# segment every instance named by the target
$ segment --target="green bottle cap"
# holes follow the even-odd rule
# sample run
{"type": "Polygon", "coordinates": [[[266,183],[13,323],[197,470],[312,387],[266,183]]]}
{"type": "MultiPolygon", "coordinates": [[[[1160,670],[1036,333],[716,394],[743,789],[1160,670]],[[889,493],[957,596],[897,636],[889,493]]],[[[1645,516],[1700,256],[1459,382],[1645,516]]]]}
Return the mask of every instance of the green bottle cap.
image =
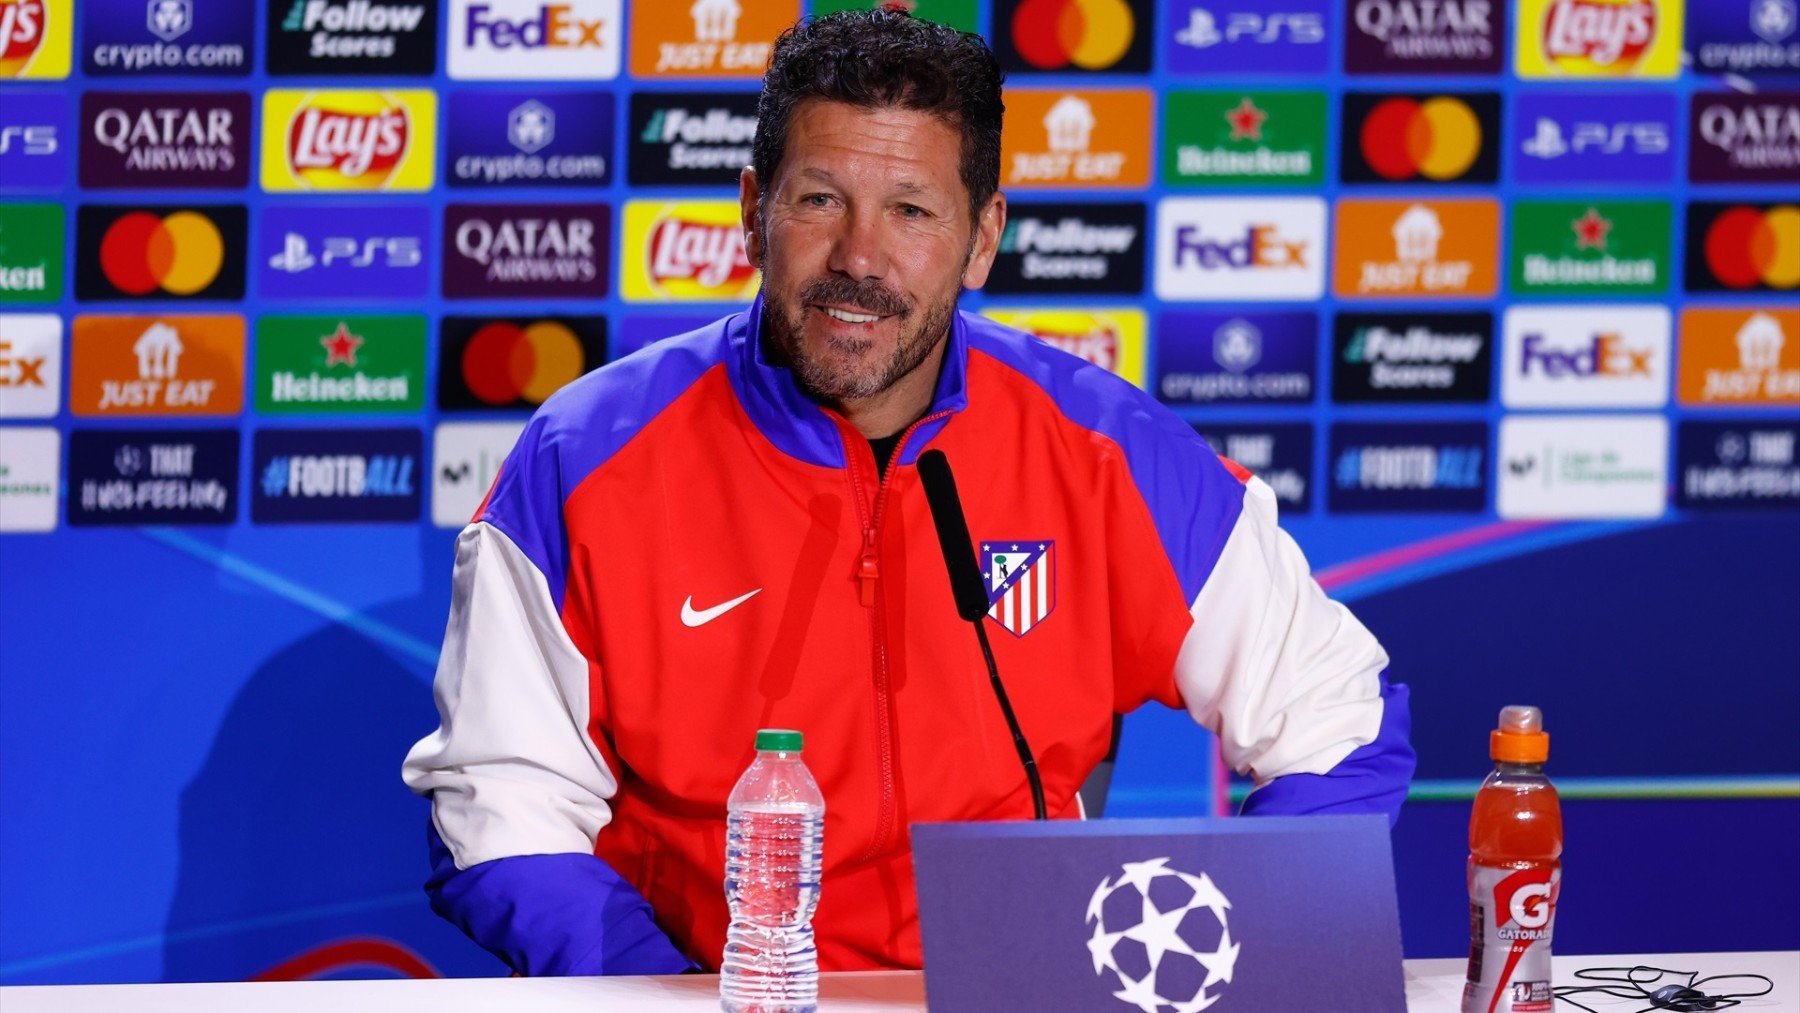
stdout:
{"type": "Polygon", "coordinates": [[[788,729],[762,729],[757,732],[755,740],[755,748],[760,751],[801,752],[803,737],[800,731],[788,729]]]}

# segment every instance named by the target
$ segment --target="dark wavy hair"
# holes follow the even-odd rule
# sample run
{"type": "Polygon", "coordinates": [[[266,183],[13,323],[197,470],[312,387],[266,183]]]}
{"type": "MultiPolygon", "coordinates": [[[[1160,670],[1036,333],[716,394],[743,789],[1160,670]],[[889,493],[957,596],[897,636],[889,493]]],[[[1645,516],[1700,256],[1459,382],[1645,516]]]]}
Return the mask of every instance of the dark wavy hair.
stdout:
{"type": "Polygon", "coordinates": [[[913,17],[903,9],[883,7],[872,10],[850,10],[801,21],[778,37],[764,76],[751,164],[766,195],[785,152],[789,122],[795,109],[806,100],[820,98],[867,108],[900,108],[939,115],[961,134],[960,176],[969,194],[972,220],[998,189],[1003,107],[1001,87],[1004,76],[984,39],[977,35],[913,17]]]}

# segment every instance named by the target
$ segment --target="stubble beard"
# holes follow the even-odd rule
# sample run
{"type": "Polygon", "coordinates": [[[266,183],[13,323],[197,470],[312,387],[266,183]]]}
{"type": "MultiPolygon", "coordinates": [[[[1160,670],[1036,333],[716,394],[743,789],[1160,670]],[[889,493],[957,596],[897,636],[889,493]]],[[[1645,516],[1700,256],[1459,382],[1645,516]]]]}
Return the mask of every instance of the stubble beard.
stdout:
{"type": "Polygon", "coordinates": [[[956,303],[956,292],[921,308],[869,278],[859,282],[838,275],[815,280],[803,287],[791,308],[765,304],[765,324],[772,345],[785,359],[802,388],[815,398],[830,403],[854,402],[878,395],[921,366],[948,332],[956,303]],[[829,338],[830,352],[825,356],[810,355],[801,336],[808,305],[819,303],[852,305],[896,317],[899,335],[892,353],[872,363],[864,359],[874,341],[829,338]]]}

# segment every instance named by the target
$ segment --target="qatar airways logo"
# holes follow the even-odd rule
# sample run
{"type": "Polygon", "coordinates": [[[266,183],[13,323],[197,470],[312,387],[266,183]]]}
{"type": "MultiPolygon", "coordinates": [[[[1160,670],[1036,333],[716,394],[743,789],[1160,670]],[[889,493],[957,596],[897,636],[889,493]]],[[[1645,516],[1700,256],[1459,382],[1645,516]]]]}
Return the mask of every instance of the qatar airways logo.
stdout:
{"type": "Polygon", "coordinates": [[[446,237],[450,244],[445,257],[444,292],[449,298],[478,298],[500,296],[602,296],[606,293],[608,208],[595,204],[452,204],[446,210],[446,237]]]}

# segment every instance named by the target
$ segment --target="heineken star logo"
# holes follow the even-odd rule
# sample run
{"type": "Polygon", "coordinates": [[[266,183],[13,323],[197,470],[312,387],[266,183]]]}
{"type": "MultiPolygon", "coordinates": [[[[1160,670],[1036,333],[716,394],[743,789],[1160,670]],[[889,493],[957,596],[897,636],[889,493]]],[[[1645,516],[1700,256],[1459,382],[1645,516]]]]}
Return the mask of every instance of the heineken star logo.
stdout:
{"type": "Polygon", "coordinates": [[[1268,114],[1256,106],[1249,96],[1244,96],[1236,107],[1227,111],[1224,115],[1231,128],[1230,140],[1246,140],[1258,141],[1262,139],[1262,125],[1268,119],[1268,114]]]}
{"type": "Polygon", "coordinates": [[[1583,215],[1570,223],[1576,237],[1577,249],[1594,249],[1605,251],[1607,244],[1607,237],[1613,224],[1607,219],[1599,214],[1596,208],[1590,206],[1583,215]]]}
{"type": "Polygon", "coordinates": [[[334,333],[321,337],[320,342],[327,352],[327,360],[325,364],[327,368],[340,363],[352,367],[356,367],[356,351],[364,341],[362,337],[352,334],[345,323],[339,322],[334,333]]]}

